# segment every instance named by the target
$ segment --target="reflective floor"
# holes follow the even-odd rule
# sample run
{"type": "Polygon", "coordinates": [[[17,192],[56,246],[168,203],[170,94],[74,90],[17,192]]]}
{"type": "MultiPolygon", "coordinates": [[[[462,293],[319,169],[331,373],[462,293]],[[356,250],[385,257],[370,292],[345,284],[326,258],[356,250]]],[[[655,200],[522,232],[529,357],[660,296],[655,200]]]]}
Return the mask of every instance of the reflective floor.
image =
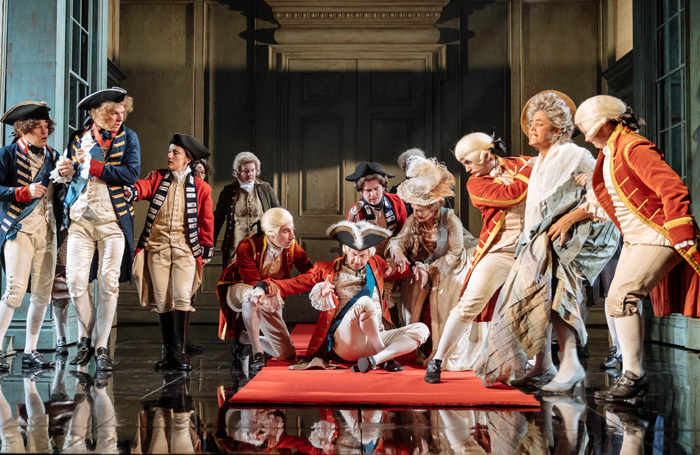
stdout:
{"type": "MultiPolygon", "coordinates": [[[[59,361],[55,369],[41,373],[22,371],[20,358],[15,358],[10,373],[2,378],[0,400],[1,452],[17,453],[294,453],[481,454],[555,453],[560,454],[700,454],[700,408],[696,399],[700,394],[700,361],[698,353],[658,344],[646,344],[646,365],[652,383],[645,397],[634,402],[615,404],[596,403],[592,392],[607,385],[614,375],[598,368],[608,351],[606,331],[597,328],[590,331],[587,383],[572,396],[543,399],[539,410],[521,412],[496,409],[463,409],[277,408],[254,409],[219,406],[219,392],[231,395],[247,380],[232,381],[230,344],[215,339],[215,326],[193,326],[194,342],[206,350],[192,359],[195,369],[190,373],[155,373],[152,366],[160,351],[158,326],[135,326],[116,329],[115,370],[111,375],[95,374],[94,363],[80,368],[59,361]]],[[[71,347],[69,359],[75,354],[75,347],[71,347]]]]}

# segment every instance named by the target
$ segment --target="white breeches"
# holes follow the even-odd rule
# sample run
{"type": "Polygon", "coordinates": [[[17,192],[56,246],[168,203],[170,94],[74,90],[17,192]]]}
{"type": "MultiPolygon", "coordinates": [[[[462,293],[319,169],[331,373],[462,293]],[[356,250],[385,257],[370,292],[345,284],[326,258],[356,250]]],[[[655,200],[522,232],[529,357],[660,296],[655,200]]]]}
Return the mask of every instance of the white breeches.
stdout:
{"type": "Polygon", "coordinates": [[[91,262],[96,248],[98,249],[99,265],[97,277],[100,283],[100,304],[104,298],[117,301],[119,286],[120,269],[126,241],[118,222],[111,222],[100,225],[96,225],[81,218],[71,224],[67,239],[67,261],[66,268],[67,282],[70,296],[74,300],[83,296],[87,291],[91,262]]]}
{"type": "Polygon", "coordinates": [[[6,240],[3,251],[5,264],[6,282],[5,290],[1,301],[11,308],[18,308],[21,304],[27,290],[29,280],[31,275],[31,293],[30,302],[36,305],[47,306],[51,299],[51,293],[55,271],[57,253],[56,238],[53,232],[47,225],[30,235],[20,231],[15,240],[6,240]]]}
{"type": "Polygon", "coordinates": [[[67,258],[66,271],[68,290],[76,310],[81,328],[80,332],[82,336],[90,337],[93,318],[93,307],[87,291],[91,263],[96,247],[98,251],[99,263],[97,277],[99,281],[99,296],[97,314],[94,320],[95,326],[95,347],[106,347],[107,342],[116,310],[119,291],[120,268],[125,247],[125,238],[118,222],[110,222],[99,225],[93,224],[81,218],[70,225],[67,241],[67,258]]]}
{"type": "Polygon", "coordinates": [[[486,253],[475,267],[469,279],[467,286],[458,303],[451,311],[450,315],[463,322],[470,322],[482,312],[494,294],[504,283],[508,275],[515,260],[512,253],[502,252],[486,253]]]}
{"type": "MultiPolygon", "coordinates": [[[[378,328],[382,317],[376,309],[376,305],[368,298],[362,298],[356,302],[350,310],[345,314],[334,335],[335,341],[334,350],[339,356],[348,361],[356,361],[361,358],[376,355],[379,351],[372,339],[372,331],[367,329],[378,328]]],[[[387,347],[399,337],[406,335],[415,341],[415,349],[427,340],[430,331],[423,323],[415,323],[395,329],[379,331],[379,336],[382,344],[387,347]]]]}

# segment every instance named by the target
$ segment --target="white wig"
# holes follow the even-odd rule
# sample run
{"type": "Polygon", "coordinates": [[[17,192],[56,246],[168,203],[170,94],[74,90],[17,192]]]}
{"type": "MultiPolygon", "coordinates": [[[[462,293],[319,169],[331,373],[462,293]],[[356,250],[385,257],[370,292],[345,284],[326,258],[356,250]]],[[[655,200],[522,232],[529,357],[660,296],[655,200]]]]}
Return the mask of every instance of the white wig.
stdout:
{"type": "Polygon", "coordinates": [[[397,162],[400,168],[405,171],[409,167],[410,161],[417,157],[421,158],[426,159],[426,156],[423,150],[419,148],[411,148],[399,155],[397,162]]]}
{"type": "Polygon", "coordinates": [[[288,223],[293,222],[293,218],[290,212],[283,208],[279,207],[275,207],[267,210],[261,217],[261,225],[263,232],[267,235],[277,235],[281,227],[288,223]]]}
{"type": "Polygon", "coordinates": [[[621,100],[615,97],[606,95],[598,95],[585,100],[579,107],[575,116],[575,123],[580,126],[585,131],[587,139],[593,138],[604,124],[611,120],[620,120],[621,116],[626,112],[627,108],[626,104],[621,100]]]}
{"type": "Polygon", "coordinates": [[[232,175],[237,178],[240,166],[250,163],[254,163],[256,167],[256,177],[260,176],[261,169],[261,165],[260,161],[257,156],[252,153],[248,151],[244,151],[237,154],[234,159],[232,169],[232,175]]]}
{"type": "Polygon", "coordinates": [[[456,157],[460,162],[469,161],[479,164],[483,163],[486,153],[490,151],[494,146],[494,138],[486,133],[476,132],[464,136],[456,144],[454,153],[456,157]]]}

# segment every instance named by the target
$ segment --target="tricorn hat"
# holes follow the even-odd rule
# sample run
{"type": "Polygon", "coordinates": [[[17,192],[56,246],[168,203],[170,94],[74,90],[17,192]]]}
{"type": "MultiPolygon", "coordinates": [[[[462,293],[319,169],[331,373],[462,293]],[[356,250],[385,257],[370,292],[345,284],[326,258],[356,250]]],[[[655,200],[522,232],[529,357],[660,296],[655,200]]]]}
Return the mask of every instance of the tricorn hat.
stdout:
{"type": "Polygon", "coordinates": [[[17,104],[12,107],[0,117],[0,122],[11,125],[18,121],[29,120],[51,120],[49,113],[50,109],[45,102],[27,101],[17,104]]]}
{"type": "Polygon", "coordinates": [[[427,159],[416,158],[412,160],[406,174],[408,178],[397,187],[397,195],[406,203],[428,206],[443,200],[447,197],[453,197],[455,194],[454,189],[455,183],[455,179],[443,163],[439,163],[435,158],[427,159]]]}
{"type": "Polygon", "coordinates": [[[365,176],[375,174],[381,175],[390,178],[394,177],[394,174],[389,173],[383,170],[380,164],[376,162],[369,162],[363,161],[358,164],[354,173],[345,177],[346,181],[354,182],[365,176]]]}
{"type": "Polygon", "coordinates": [[[352,249],[360,251],[368,249],[379,244],[383,241],[391,236],[392,232],[387,229],[381,227],[370,223],[366,221],[350,222],[352,221],[342,221],[330,226],[326,231],[329,236],[337,240],[352,249]]]}
{"type": "Polygon", "coordinates": [[[121,103],[125,98],[127,93],[124,89],[117,87],[110,88],[104,89],[93,93],[80,100],[76,107],[80,109],[88,111],[95,108],[99,108],[104,102],[110,102],[121,103]]]}
{"type": "Polygon", "coordinates": [[[209,157],[211,154],[209,150],[192,136],[180,133],[175,133],[169,143],[183,148],[189,152],[192,157],[193,161],[197,161],[203,158],[209,157]]]}
{"type": "Polygon", "coordinates": [[[562,99],[566,104],[569,108],[571,115],[572,123],[576,112],[576,106],[572,99],[567,95],[559,91],[555,90],[545,90],[530,98],[525,105],[522,111],[520,120],[521,128],[525,135],[528,136],[529,126],[529,121],[527,117],[527,112],[530,105],[530,101],[536,96],[540,94],[549,93],[556,95],[562,99]]]}

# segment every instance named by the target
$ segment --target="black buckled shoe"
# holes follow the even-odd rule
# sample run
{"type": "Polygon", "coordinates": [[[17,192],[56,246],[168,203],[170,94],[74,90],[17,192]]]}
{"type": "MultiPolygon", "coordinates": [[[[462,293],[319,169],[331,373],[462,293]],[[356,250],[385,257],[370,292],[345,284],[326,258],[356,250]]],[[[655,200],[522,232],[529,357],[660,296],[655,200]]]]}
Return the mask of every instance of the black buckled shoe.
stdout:
{"type": "Polygon", "coordinates": [[[610,400],[608,401],[619,400],[623,400],[637,396],[641,392],[645,390],[648,386],[648,378],[646,374],[640,377],[629,371],[625,371],[621,377],[610,387],[607,389],[596,391],[594,395],[595,399],[610,400]]]}
{"type": "Polygon", "coordinates": [[[93,379],[90,374],[86,373],[87,372],[73,370],[73,371],[68,372],[73,376],[77,378],[80,385],[85,389],[90,387],[94,384],[93,379]]]}
{"type": "Polygon", "coordinates": [[[606,360],[600,364],[600,369],[607,369],[618,368],[622,363],[622,354],[617,352],[617,348],[615,346],[611,346],[609,350],[609,354],[606,360]]]}
{"type": "Polygon", "coordinates": [[[65,337],[60,337],[57,339],[55,351],[57,357],[60,357],[64,358],[68,356],[68,349],[67,342],[65,337]]]}
{"type": "Polygon", "coordinates": [[[3,370],[9,370],[10,368],[10,366],[7,360],[6,356],[4,352],[0,351],[0,371],[3,370]]]}
{"type": "Polygon", "coordinates": [[[381,364],[381,368],[389,372],[396,372],[404,370],[403,366],[398,363],[395,359],[391,359],[384,362],[381,364]]]}
{"type": "Polygon", "coordinates": [[[357,364],[352,367],[350,371],[356,372],[367,373],[369,370],[377,368],[376,360],[372,357],[363,357],[358,360],[357,364]]]}
{"type": "Polygon", "coordinates": [[[425,382],[432,384],[441,382],[441,368],[442,360],[437,359],[433,359],[428,362],[426,373],[424,378],[425,382]]]}
{"type": "Polygon", "coordinates": [[[113,360],[109,356],[109,351],[105,347],[101,347],[96,349],[96,370],[101,371],[109,371],[113,370],[113,360]]]}
{"type": "Polygon", "coordinates": [[[45,371],[45,370],[39,367],[35,367],[27,366],[23,365],[22,371],[22,375],[23,379],[29,379],[33,381],[37,379],[42,377],[45,371]]]}
{"type": "Polygon", "coordinates": [[[92,339],[83,337],[78,345],[78,351],[76,355],[69,363],[71,365],[79,365],[83,366],[87,364],[94,355],[94,347],[91,346],[92,339]]]}
{"type": "Polygon", "coordinates": [[[109,380],[112,376],[112,371],[96,371],[94,378],[93,377],[94,385],[99,389],[103,389],[109,384],[109,380]]]}
{"type": "Polygon", "coordinates": [[[55,362],[52,361],[48,361],[43,358],[43,355],[36,350],[32,350],[29,354],[23,352],[22,359],[22,364],[23,368],[52,368],[55,366],[55,362]]]}
{"type": "Polygon", "coordinates": [[[266,361],[265,356],[263,352],[257,352],[252,355],[251,361],[249,365],[249,371],[256,373],[262,370],[266,365],[266,361]]]}

